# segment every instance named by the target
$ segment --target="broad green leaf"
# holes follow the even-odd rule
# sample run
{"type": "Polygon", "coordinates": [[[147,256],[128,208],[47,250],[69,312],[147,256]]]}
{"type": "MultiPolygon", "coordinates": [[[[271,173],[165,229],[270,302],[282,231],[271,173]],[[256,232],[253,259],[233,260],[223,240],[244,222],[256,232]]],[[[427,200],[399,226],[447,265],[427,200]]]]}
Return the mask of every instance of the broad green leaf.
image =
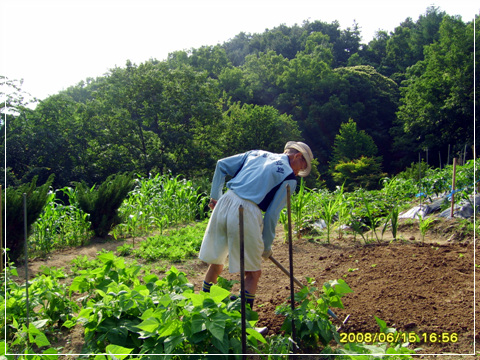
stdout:
{"type": "Polygon", "coordinates": [[[163,295],[163,296],[157,299],[159,305],[160,305],[166,308],[167,307],[169,306],[172,301],[170,296],[168,295],[163,295]]]}
{"type": "Polygon", "coordinates": [[[97,258],[103,262],[103,263],[107,263],[108,261],[112,261],[116,258],[115,257],[112,251],[107,253],[102,253],[98,254],[97,258]]]}
{"type": "Polygon", "coordinates": [[[191,300],[194,307],[201,307],[205,298],[205,294],[207,293],[198,293],[200,294],[192,293],[186,293],[184,294],[185,298],[186,298],[191,300]]]}
{"type": "Polygon", "coordinates": [[[225,322],[217,322],[211,321],[213,322],[207,322],[207,328],[214,337],[221,341],[223,339],[225,328],[225,322]]]}
{"type": "Polygon", "coordinates": [[[229,296],[230,296],[230,292],[227,290],[220,287],[216,285],[213,285],[210,290],[210,295],[213,300],[218,303],[222,301],[229,296]]]}
{"type": "Polygon", "coordinates": [[[160,329],[158,329],[158,336],[161,337],[167,337],[175,333],[177,329],[181,328],[181,324],[179,320],[175,320],[166,323],[165,326],[160,329]]]}
{"type": "Polygon", "coordinates": [[[171,336],[165,339],[164,342],[165,349],[165,353],[172,353],[176,346],[181,343],[184,339],[185,338],[181,335],[176,335],[178,336],[171,336]]]}
{"type": "Polygon", "coordinates": [[[106,351],[109,355],[109,357],[115,360],[121,360],[127,357],[133,350],[134,349],[127,348],[117,345],[116,345],[111,344],[106,346],[106,351]]]}
{"type": "Polygon", "coordinates": [[[192,334],[196,334],[197,333],[205,330],[206,328],[205,318],[198,314],[194,314],[192,317],[191,324],[192,334]]]}
{"type": "Polygon", "coordinates": [[[40,320],[34,321],[30,324],[33,324],[34,327],[38,329],[41,329],[48,323],[49,319],[42,319],[40,320]]]}
{"type": "Polygon", "coordinates": [[[222,340],[224,336],[225,330],[225,325],[228,318],[229,320],[229,316],[223,313],[217,313],[212,316],[211,316],[209,320],[211,320],[206,323],[207,328],[211,333],[211,334],[219,340],[222,340]]]}
{"type": "Polygon", "coordinates": [[[46,346],[50,345],[50,343],[44,333],[43,333],[39,330],[31,323],[30,322],[28,331],[29,335],[29,339],[31,343],[35,343],[38,347],[46,346]]]}
{"type": "Polygon", "coordinates": [[[228,354],[230,345],[229,342],[228,336],[225,334],[224,338],[220,339],[218,339],[215,337],[214,336],[211,340],[213,345],[219,350],[221,354],[228,354]]]}
{"type": "Polygon", "coordinates": [[[144,280],[145,283],[149,283],[151,282],[153,283],[157,281],[158,279],[158,277],[154,274],[149,274],[151,275],[146,275],[143,280],[144,280]]]}
{"type": "Polygon", "coordinates": [[[151,333],[155,333],[156,331],[161,325],[158,319],[153,317],[150,317],[139,324],[135,326],[145,332],[151,333]]]}
{"type": "Polygon", "coordinates": [[[56,360],[58,359],[58,352],[56,349],[52,348],[49,348],[42,352],[41,359],[56,360]]]}
{"type": "Polygon", "coordinates": [[[251,337],[265,344],[267,343],[267,342],[263,336],[263,335],[256,331],[256,330],[252,328],[248,328],[247,327],[246,332],[250,335],[249,338],[251,337]]]}
{"type": "Polygon", "coordinates": [[[335,282],[337,283],[333,285],[336,293],[341,296],[348,293],[353,293],[353,291],[343,279],[339,279],[335,282]]]}

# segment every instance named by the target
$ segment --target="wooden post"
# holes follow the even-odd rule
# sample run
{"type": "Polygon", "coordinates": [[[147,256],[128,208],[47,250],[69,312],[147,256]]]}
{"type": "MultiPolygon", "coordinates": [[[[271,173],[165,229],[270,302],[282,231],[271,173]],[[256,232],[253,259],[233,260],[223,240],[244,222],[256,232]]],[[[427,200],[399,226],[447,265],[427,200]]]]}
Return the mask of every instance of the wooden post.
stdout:
{"type": "Polygon", "coordinates": [[[244,255],[244,224],[243,207],[244,206],[240,205],[239,210],[239,222],[240,254],[240,266],[241,288],[241,316],[242,340],[242,358],[246,359],[247,350],[246,331],[246,305],[245,282],[245,278],[244,255]]]}
{"type": "Polygon", "coordinates": [[[453,218],[454,212],[454,206],[455,202],[454,198],[455,188],[456,170],[456,158],[454,158],[453,161],[453,168],[452,183],[452,187],[451,202],[451,206],[450,217],[453,218]]]}

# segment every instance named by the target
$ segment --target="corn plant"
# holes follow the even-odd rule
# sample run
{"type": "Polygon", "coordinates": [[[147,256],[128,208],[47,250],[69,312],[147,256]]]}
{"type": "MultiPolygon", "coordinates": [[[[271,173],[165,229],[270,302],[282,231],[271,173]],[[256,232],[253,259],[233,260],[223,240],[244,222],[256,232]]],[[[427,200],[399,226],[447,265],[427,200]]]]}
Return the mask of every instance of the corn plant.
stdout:
{"type": "Polygon", "coordinates": [[[374,234],[377,241],[381,241],[380,240],[377,233],[377,228],[379,221],[379,220],[375,215],[372,209],[370,201],[365,197],[365,193],[366,192],[362,191],[360,192],[363,202],[364,207],[365,205],[365,210],[367,215],[368,223],[367,225],[374,234]]]}
{"type": "Polygon", "coordinates": [[[306,216],[308,207],[313,199],[313,195],[312,191],[306,188],[305,183],[303,178],[301,178],[299,189],[296,193],[292,195],[291,204],[292,217],[292,221],[295,225],[295,233],[297,234],[297,238],[300,239],[301,237],[301,231],[305,226],[309,222],[306,216]]]}
{"type": "Polygon", "coordinates": [[[183,180],[178,177],[171,177],[158,174],[154,176],[150,175],[149,178],[137,179],[135,187],[128,195],[119,210],[119,212],[124,220],[120,228],[123,233],[135,236],[143,235],[154,230],[159,230],[161,234],[165,228],[205,218],[205,213],[204,209],[209,198],[198,191],[200,190],[194,188],[191,181],[183,180]]]}
{"type": "Polygon", "coordinates": [[[397,237],[398,223],[399,211],[399,207],[397,203],[394,203],[389,216],[391,223],[391,230],[394,241],[397,237]]]}
{"type": "Polygon", "coordinates": [[[421,214],[418,214],[417,216],[419,220],[419,228],[421,235],[422,240],[422,244],[424,244],[425,236],[428,230],[433,226],[433,221],[434,223],[435,219],[431,217],[427,218],[429,217],[424,218],[421,214]]]}
{"type": "Polygon", "coordinates": [[[327,243],[330,243],[330,239],[331,229],[336,215],[340,208],[343,192],[343,186],[341,191],[335,195],[332,195],[328,193],[323,193],[315,194],[317,200],[320,207],[317,213],[318,216],[325,221],[327,236],[327,243]]]}
{"type": "Polygon", "coordinates": [[[91,234],[89,231],[90,224],[88,220],[88,214],[81,210],[77,201],[77,192],[72,188],[66,187],[55,191],[50,191],[43,211],[38,219],[33,225],[32,235],[29,239],[29,244],[32,248],[34,252],[41,256],[45,256],[53,250],[69,246],[75,246],[84,245],[91,234]],[[59,192],[68,196],[68,204],[64,204],[59,198],[59,192]]]}

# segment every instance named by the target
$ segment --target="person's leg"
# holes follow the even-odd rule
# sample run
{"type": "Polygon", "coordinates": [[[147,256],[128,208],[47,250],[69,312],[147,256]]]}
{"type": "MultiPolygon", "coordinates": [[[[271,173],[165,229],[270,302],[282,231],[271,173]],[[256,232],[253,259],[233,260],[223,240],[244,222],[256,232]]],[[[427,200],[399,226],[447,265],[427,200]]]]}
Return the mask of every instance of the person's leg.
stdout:
{"type": "Polygon", "coordinates": [[[250,305],[251,309],[253,309],[253,305],[255,298],[255,296],[261,274],[261,270],[257,270],[259,271],[246,271],[245,274],[245,297],[248,304],[250,305]]]}
{"type": "Polygon", "coordinates": [[[257,289],[259,280],[261,275],[261,270],[257,270],[259,271],[246,271],[245,274],[245,289],[251,294],[255,294],[257,289]]]}
{"type": "Polygon", "coordinates": [[[224,265],[218,264],[210,264],[206,274],[205,277],[202,287],[202,291],[206,292],[210,292],[210,289],[212,285],[217,283],[218,276],[220,275],[223,269],[224,265]]]}
{"type": "Polygon", "coordinates": [[[217,283],[217,279],[218,277],[221,273],[223,271],[224,265],[218,264],[210,264],[206,274],[205,277],[205,281],[211,283],[217,283]]]}

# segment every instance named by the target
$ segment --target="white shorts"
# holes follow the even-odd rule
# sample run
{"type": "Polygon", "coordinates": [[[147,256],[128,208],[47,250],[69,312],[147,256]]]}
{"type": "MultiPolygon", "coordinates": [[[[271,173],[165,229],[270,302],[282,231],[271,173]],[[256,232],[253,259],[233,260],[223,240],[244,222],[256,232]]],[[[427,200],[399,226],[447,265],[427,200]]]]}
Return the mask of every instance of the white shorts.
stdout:
{"type": "Polygon", "coordinates": [[[229,258],[229,272],[234,273],[240,271],[240,251],[239,220],[239,206],[243,205],[244,229],[244,267],[245,271],[257,271],[261,269],[262,257],[264,246],[262,235],[263,227],[263,219],[261,211],[255,203],[238,197],[233,191],[229,190],[218,201],[213,211],[205,233],[199,254],[199,258],[203,261],[212,264],[224,265],[228,254],[229,258]]]}

